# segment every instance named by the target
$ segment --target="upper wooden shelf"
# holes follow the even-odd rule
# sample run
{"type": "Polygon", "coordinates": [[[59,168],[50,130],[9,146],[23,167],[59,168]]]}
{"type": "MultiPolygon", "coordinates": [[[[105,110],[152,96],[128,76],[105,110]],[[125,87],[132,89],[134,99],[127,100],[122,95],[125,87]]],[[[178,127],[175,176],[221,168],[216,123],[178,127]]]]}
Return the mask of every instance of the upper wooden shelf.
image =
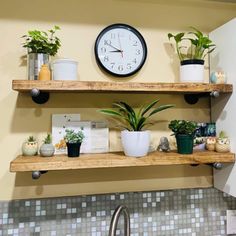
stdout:
{"type": "Polygon", "coordinates": [[[114,153],[92,154],[81,154],[81,156],[77,158],[69,158],[64,155],[59,155],[47,158],[38,156],[19,156],[11,162],[10,167],[11,172],[37,171],[60,170],[84,169],[101,168],[131,167],[155,166],[168,165],[193,164],[209,164],[218,162],[225,163],[230,163],[235,161],[235,155],[232,153],[221,153],[206,151],[199,151],[189,155],[182,155],[175,152],[164,153],[162,152],[154,152],[145,157],[139,158],[127,157],[122,154],[124,153],[114,153]]]}
{"type": "Polygon", "coordinates": [[[221,93],[231,93],[233,90],[233,84],[220,84],[198,83],[149,83],[127,82],[112,82],[90,81],[54,81],[20,80],[13,80],[12,85],[12,89],[21,92],[28,92],[35,88],[42,91],[47,92],[140,92],[151,93],[155,92],[164,93],[209,93],[213,91],[217,91],[221,93]]]}

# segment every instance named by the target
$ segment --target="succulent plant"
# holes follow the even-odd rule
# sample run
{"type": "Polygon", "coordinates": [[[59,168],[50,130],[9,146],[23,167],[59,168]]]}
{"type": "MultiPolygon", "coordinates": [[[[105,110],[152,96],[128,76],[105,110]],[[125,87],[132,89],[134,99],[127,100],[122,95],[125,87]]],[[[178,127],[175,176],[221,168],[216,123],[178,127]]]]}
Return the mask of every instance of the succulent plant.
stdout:
{"type": "Polygon", "coordinates": [[[194,135],[195,132],[197,128],[197,123],[193,121],[181,120],[172,120],[169,124],[169,129],[171,129],[174,135],[180,134],[189,135],[194,135]]]}
{"type": "Polygon", "coordinates": [[[64,140],[68,143],[81,143],[83,141],[84,137],[85,137],[83,132],[82,131],[74,132],[76,131],[69,129],[67,129],[65,130],[66,134],[64,137],[64,140]]]}
{"type": "Polygon", "coordinates": [[[29,136],[27,140],[29,142],[36,142],[36,140],[34,136],[29,136]]]}
{"type": "Polygon", "coordinates": [[[43,141],[44,144],[51,144],[52,142],[52,138],[51,134],[48,133],[44,140],[43,141]]]}

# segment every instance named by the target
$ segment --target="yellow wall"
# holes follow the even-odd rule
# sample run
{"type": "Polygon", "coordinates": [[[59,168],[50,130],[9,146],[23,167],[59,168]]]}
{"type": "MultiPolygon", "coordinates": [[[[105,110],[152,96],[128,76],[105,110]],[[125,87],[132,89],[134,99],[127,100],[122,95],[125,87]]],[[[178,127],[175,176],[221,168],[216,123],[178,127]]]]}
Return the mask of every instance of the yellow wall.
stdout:
{"type": "MultiPolygon", "coordinates": [[[[56,196],[123,191],[130,191],[207,186],[212,186],[212,169],[206,166],[196,167],[184,166],[137,168],[123,168],[112,170],[91,170],[50,172],[37,181],[31,180],[31,173],[14,174],[9,172],[9,164],[20,152],[22,143],[28,135],[32,134],[40,138],[47,132],[51,130],[51,113],[80,113],[83,119],[105,118],[95,112],[99,107],[109,107],[113,101],[123,100],[137,106],[145,100],[148,101],[160,96],[162,103],[175,103],[177,108],[161,113],[158,119],[163,121],[154,127],[153,138],[153,144],[157,145],[160,136],[170,134],[167,128],[168,120],[183,118],[194,119],[198,121],[209,121],[209,108],[207,99],[203,99],[197,105],[191,106],[186,104],[181,95],[150,95],[124,94],[52,94],[50,101],[44,105],[35,105],[28,96],[11,90],[11,80],[16,79],[26,79],[26,65],[24,56],[26,52],[21,46],[22,41],[20,37],[30,29],[48,29],[57,24],[62,28],[59,34],[63,45],[57,57],[66,57],[75,59],[79,61],[79,80],[92,80],[109,81],[113,79],[103,74],[97,66],[94,58],[93,51],[94,42],[99,32],[106,26],[113,23],[121,22],[129,24],[135,27],[144,35],[148,48],[148,58],[141,72],[134,76],[129,80],[144,82],[173,82],[178,80],[178,59],[171,56],[172,52],[167,39],[167,33],[187,30],[187,26],[194,26],[206,32],[208,32],[236,16],[236,6],[231,4],[209,3],[205,1],[183,0],[174,1],[148,0],[70,0],[64,1],[52,0],[48,1],[44,0],[38,1],[26,0],[22,1],[14,0],[9,0],[1,2],[0,13],[0,98],[1,121],[0,144],[1,153],[0,162],[0,200],[5,200],[17,198],[51,197],[56,196]]],[[[111,150],[119,150],[119,134],[111,131],[111,150]]],[[[206,82],[208,71],[206,68],[206,82]]]]}

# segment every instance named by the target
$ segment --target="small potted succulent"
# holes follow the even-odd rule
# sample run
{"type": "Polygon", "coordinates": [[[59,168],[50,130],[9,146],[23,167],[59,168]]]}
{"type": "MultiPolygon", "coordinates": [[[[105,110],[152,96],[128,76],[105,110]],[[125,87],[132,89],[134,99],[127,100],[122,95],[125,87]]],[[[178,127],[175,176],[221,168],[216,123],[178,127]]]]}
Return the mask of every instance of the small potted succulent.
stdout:
{"type": "Polygon", "coordinates": [[[55,36],[56,31],[60,30],[60,26],[54,26],[54,28],[49,30],[48,31],[47,33],[46,31],[32,30],[28,31],[28,34],[21,37],[25,39],[25,42],[23,43],[23,47],[28,49],[28,79],[31,80],[37,80],[39,75],[40,70],[42,66],[43,65],[47,65],[49,62],[49,56],[55,56],[57,52],[61,45],[60,40],[57,36],[55,36]]]}
{"type": "Polygon", "coordinates": [[[35,138],[33,137],[35,136],[29,136],[27,140],[27,141],[22,144],[22,154],[25,156],[32,156],[37,155],[38,151],[38,144],[35,138]]]}
{"type": "Polygon", "coordinates": [[[224,131],[222,131],[219,133],[219,137],[217,137],[216,142],[215,149],[217,152],[226,153],[224,152],[229,152],[230,150],[230,141],[228,137],[227,136],[224,131]]]}
{"type": "Polygon", "coordinates": [[[52,143],[52,138],[51,134],[47,134],[47,135],[43,141],[43,143],[40,148],[39,151],[40,155],[44,157],[50,157],[54,155],[55,149],[52,143]]]}
{"type": "Polygon", "coordinates": [[[207,54],[211,53],[215,48],[215,44],[210,40],[208,36],[204,35],[201,31],[191,26],[191,31],[185,33],[181,32],[175,35],[171,33],[168,33],[169,40],[173,39],[175,43],[176,49],[180,62],[180,82],[204,82],[204,60],[207,54]]]}
{"type": "Polygon", "coordinates": [[[171,129],[176,138],[177,145],[177,149],[178,153],[183,154],[192,154],[193,150],[194,138],[195,132],[197,128],[197,123],[193,121],[181,120],[172,120],[169,124],[169,129],[171,129]]]}
{"type": "Polygon", "coordinates": [[[122,129],[124,129],[121,133],[121,140],[125,155],[127,156],[136,157],[146,156],[148,152],[150,143],[150,131],[144,129],[145,126],[153,124],[150,121],[150,117],[159,112],[172,107],[175,106],[171,104],[155,107],[159,100],[156,100],[146,105],[144,105],[136,112],[131,106],[124,102],[113,103],[113,106],[119,110],[105,109],[100,110],[101,113],[111,116],[117,120],[121,125],[122,129]]]}
{"type": "Polygon", "coordinates": [[[77,132],[71,129],[67,129],[65,130],[66,134],[64,137],[64,139],[66,143],[67,147],[68,157],[78,157],[80,154],[80,147],[82,142],[84,138],[85,137],[83,132],[81,130],[77,132]]]}

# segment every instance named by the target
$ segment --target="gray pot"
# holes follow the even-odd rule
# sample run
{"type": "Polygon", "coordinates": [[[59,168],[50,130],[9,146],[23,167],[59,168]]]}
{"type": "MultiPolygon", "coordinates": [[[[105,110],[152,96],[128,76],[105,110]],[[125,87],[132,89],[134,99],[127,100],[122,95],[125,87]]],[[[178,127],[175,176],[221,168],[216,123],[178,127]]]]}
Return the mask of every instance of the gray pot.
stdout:
{"type": "Polygon", "coordinates": [[[31,80],[37,80],[38,78],[39,72],[43,64],[49,64],[49,56],[48,54],[38,53],[29,53],[28,56],[27,60],[28,70],[28,79],[31,80]]]}
{"type": "Polygon", "coordinates": [[[41,156],[46,157],[50,157],[54,155],[55,149],[53,145],[54,144],[42,144],[39,151],[41,156]]]}

